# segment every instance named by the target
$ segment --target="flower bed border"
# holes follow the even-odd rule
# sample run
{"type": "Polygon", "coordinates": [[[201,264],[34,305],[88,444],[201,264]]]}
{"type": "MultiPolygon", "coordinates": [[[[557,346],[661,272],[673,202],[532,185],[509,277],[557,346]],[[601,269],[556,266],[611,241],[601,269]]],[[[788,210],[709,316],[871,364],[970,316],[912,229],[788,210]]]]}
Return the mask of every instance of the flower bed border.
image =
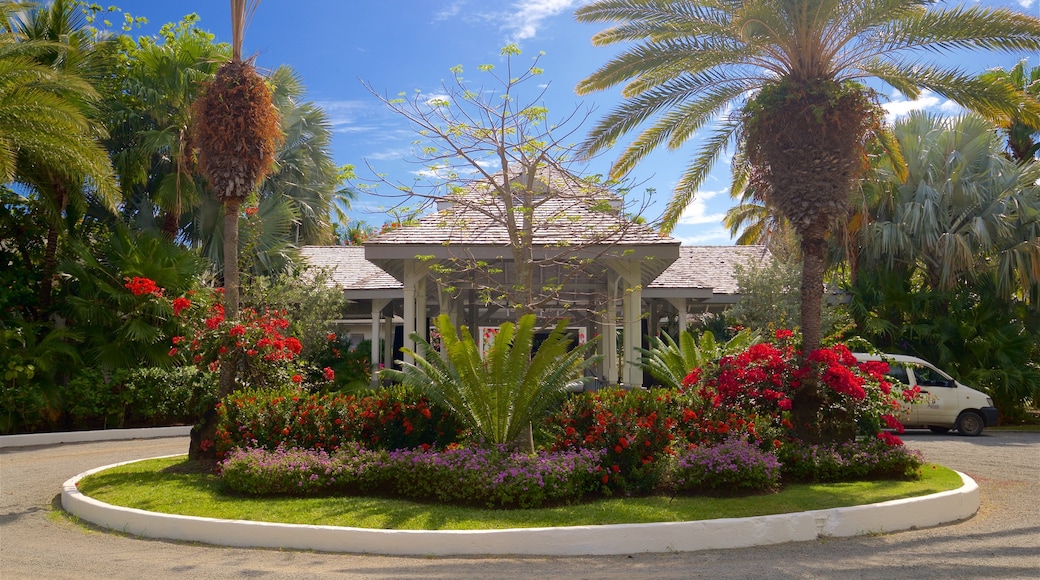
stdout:
{"type": "Polygon", "coordinates": [[[84,520],[115,531],[151,538],[197,542],[220,546],[273,548],[411,556],[514,555],[563,556],[629,554],[735,548],[813,540],[822,537],[844,537],[935,526],[965,520],[973,516],[980,507],[980,491],[975,481],[959,471],[963,484],[959,489],[918,497],[857,506],[753,517],[681,522],[487,530],[389,530],[228,520],[157,513],[107,504],[81,494],[75,485],[85,476],[144,459],[97,467],[68,479],[63,485],[61,497],[63,509],[84,520]]]}

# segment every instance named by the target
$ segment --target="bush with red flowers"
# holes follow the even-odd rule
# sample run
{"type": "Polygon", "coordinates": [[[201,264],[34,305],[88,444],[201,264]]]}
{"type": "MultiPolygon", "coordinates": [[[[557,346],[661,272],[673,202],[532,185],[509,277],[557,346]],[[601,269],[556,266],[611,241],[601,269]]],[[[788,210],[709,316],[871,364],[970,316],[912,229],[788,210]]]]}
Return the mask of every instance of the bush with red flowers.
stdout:
{"type": "Polygon", "coordinates": [[[858,427],[860,434],[874,437],[885,427],[903,431],[898,419],[903,404],[912,402],[916,396],[915,391],[895,388],[885,374],[888,370],[886,363],[858,363],[846,346],[840,344],[815,350],[804,363],[793,345],[791,333],[778,333],[776,343],[759,343],[738,354],[724,357],[704,368],[693,369],[684,384],[693,400],[686,403],[695,413],[699,403],[702,413],[695,418],[694,425],[709,434],[690,429],[685,417],[679,417],[688,437],[692,442],[723,429],[729,431],[735,426],[745,430],[750,437],[779,440],[792,435],[791,413],[792,402],[803,388],[818,386],[824,404],[814,427],[823,430],[831,423],[858,427]],[[739,422],[753,422],[753,427],[739,422]]]}
{"type": "Polygon", "coordinates": [[[442,447],[459,440],[463,427],[449,412],[432,405],[424,396],[400,388],[372,391],[366,396],[310,393],[301,389],[288,387],[280,389],[244,389],[231,394],[218,406],[219,424],[216,439],[218,455],[233,449],[247,447],[273,450],[279,447],[334,450],[350,441],[372,449],[398,449],[424,447],[442,447]]]}
{"type": "Polygon", "coordinates": [[[606,490],[623,494],[646,493],[652,491],[660,482],[665,466],[664,458],[669,454],[675,421],[670,410],[672,392],[664,390],[646,391],[642,390],[626,391],[618,389],[606,389],[572,397],[563,404],[561,410],[551,416],[546,423],[555,437],[553,449],[581,448],[606,451],[601,464],[601,482],[606,490]]]}

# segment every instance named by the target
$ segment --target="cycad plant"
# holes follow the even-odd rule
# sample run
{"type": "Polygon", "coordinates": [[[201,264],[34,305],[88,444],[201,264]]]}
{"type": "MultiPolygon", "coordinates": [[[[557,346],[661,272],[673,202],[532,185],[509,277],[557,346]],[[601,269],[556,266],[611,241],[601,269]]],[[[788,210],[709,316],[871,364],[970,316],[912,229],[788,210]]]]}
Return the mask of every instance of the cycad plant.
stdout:
{"type": "Polygon", "coordinates": [[[667,334],[649,339],[650,349],[640,349],[642,356],[638,365],[649,373],[666,387],[678,389],[682,387],[682,382],[692,369],[702,367],[726,355],[740,352],[761,341],[761,337],[750,329],[746,328],[737,333],[733,338],[724,342],[718,341],[712,332],[704,331],[698,340],[689,330],[680,331],[677,341],[667,334]]]}
{"type": "Polygon", "coordinates": [[[422,391],[435,403],[447,408],[469,428],[473,435],[487,444],[506,444],[516,441],[527,427],[540,418],[564,396],[568,384],[578,379],[595,358],[585,356],[595,343],[591,341],[572,349],[566,333],[566,321],[560,321],[532,355],[536,329],[536,316],[531,314],[521,317],[517,323],[504,322],[486,353],[482,355],[478,346],[465,325],[457,331],[446,314],[438,317],[435,324],[441,338],[440,351],[416,333],[412,335],[419,352],[402,349],[414,358],[414,363],[402,362],[402,370],[384,370],[382,376],[422,391]]]}

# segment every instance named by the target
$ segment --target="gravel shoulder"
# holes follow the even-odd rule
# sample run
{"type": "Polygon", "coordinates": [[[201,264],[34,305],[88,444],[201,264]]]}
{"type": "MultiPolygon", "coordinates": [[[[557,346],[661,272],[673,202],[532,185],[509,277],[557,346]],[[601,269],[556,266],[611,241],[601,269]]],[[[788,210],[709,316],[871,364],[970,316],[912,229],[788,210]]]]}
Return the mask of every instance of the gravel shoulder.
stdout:
{"type": "Polygon", "coordinates": [[[215,547],[127,537],[78,524],[58,513],[60,485],[69,477],[92,468],[121,461],[186,452],[187,438],[73,444],[0,450],[0,575],[4,580],[28,578],[210,578],[455,578],[467,576],[483,578],[871,578],[883,579],[972,577],[1000,579],[1040,577],[1040,432],[993,432],[974,438],[918,432],[903,437],[910,447],[922,450],[926,459],[966,473],[980,483],[982,506],[977,516],[960,524],[888,534],[741,549],[612,557],[576,557],[412,558],[215,547]]]}

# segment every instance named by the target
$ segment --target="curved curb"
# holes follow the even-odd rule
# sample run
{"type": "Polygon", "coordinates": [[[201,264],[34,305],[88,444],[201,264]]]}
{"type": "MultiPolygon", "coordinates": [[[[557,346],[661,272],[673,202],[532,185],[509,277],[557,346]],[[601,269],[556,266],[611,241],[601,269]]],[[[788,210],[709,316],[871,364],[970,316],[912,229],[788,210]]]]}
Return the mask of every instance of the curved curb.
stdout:
{"type": "Polygon", "coordinates": [[[138,439],[177,437],[190,435],[191,426],[138,428],[44,433],[9,435],[0,436],[0,449],[6,448],[87,442],[138,439]]]}
{"type": "Polygon", "coordinates": [[[230,520],[165,514],[110,505],[82,495],[76,487],[81,478],[134,460],[96,468],[65,481],[61,497],[63,509],[82,519],[109,529],[143,537],[198,542],[222,546],[276,548],[408,556],[517,555],[566,556],[628,554],[734,548],[812,540],[825,536],[842,537],[934,526],[970,518],[980,509],[980,491],[974,480],[959,471],[963,484],[960,489],[919,497],[858,506],[776,515],[685,522],[459,531],[387,530],[230,520]]]}

